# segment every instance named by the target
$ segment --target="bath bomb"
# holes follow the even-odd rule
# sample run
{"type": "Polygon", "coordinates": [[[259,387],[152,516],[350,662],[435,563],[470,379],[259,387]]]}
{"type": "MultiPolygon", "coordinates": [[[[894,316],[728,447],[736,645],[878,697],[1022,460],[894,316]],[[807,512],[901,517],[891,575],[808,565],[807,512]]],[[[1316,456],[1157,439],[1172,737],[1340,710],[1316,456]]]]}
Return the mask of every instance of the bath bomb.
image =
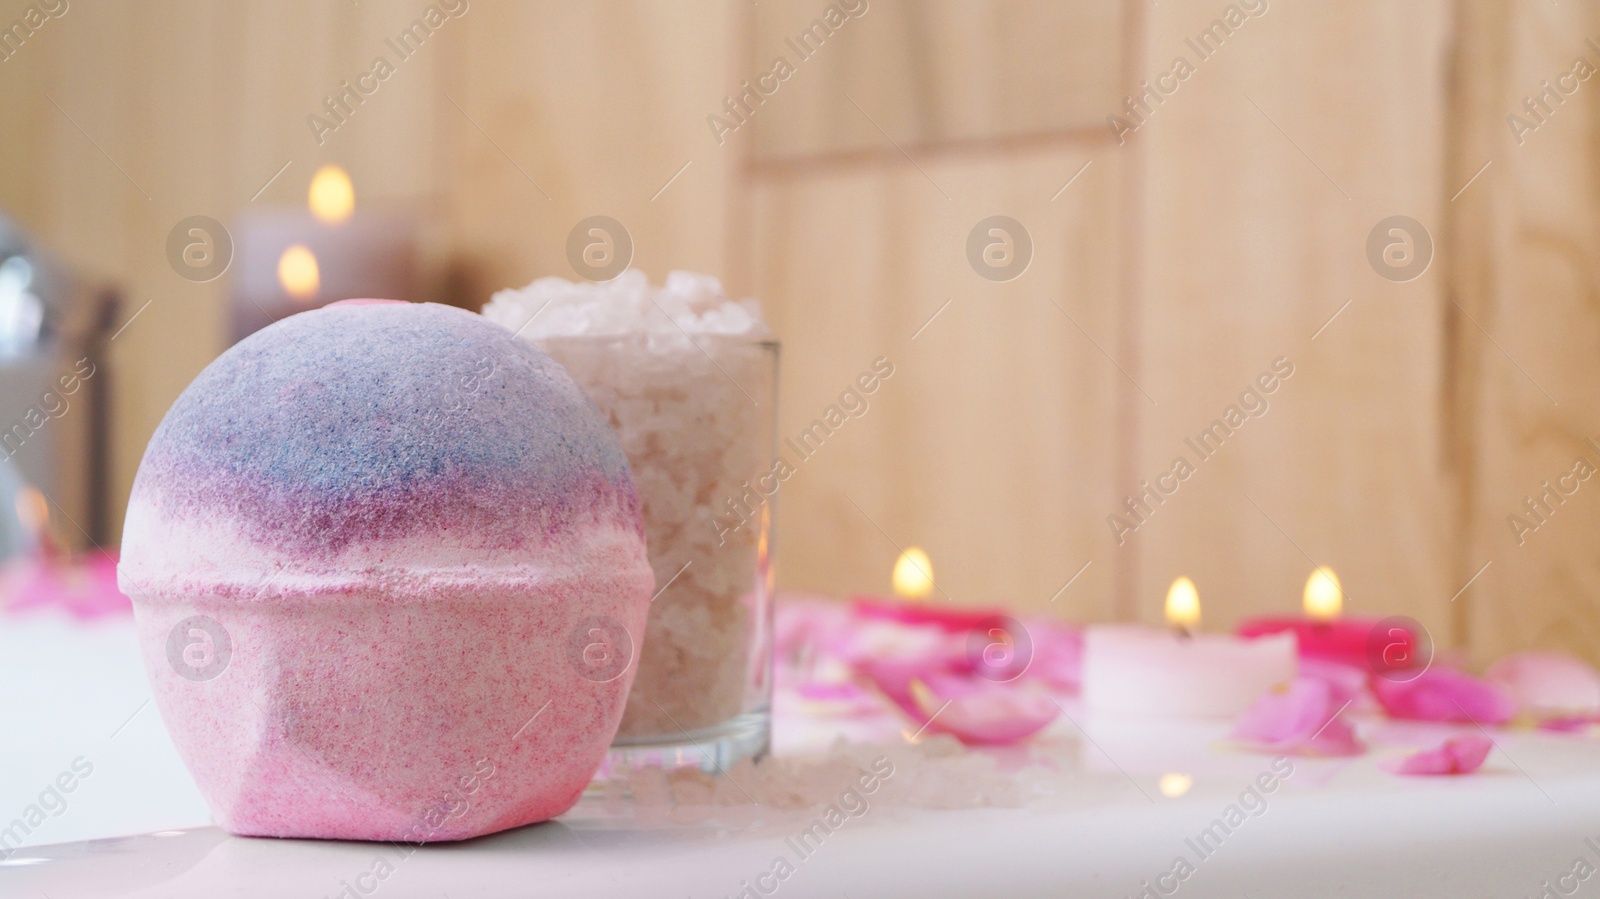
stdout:
{"type": "Polygon", "coordinates": [[[260,331],[223,353],[183,392],[154,433],[135,478],[125,528],[118,583],[134,600],[139,641],[160,714],[219,824],[234,834],[423,842],[466,838],[555,817],[574,805],[606,752],[623,712],[653,587],[637,495],[624,456],[605,419],[559,365],[508,331],[469,312],[439,305],[360,301],[299,313],[260,331]]]}

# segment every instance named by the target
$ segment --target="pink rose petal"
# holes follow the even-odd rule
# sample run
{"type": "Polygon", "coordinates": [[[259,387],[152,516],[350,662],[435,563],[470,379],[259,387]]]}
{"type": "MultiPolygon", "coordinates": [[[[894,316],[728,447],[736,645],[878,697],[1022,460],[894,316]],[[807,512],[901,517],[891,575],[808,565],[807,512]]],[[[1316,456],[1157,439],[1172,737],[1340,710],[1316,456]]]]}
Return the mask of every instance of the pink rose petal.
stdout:
{"type": "Polygon", "coordinates": [[[1548,716],[1571,717],[1600,713],[1600,675],[1587,663],[1569,654],[1555,652],[1527,651],[1512,654],[1495,663],[1485,674],[1485,680],[1513,697],[1525,711],[1542,718],[1548,716]]]}
{"type": "Polygon", "coordinates": [[[850,665],[871,663],[903,665],[913,670],[947,670],[959,668],[964,663],[965,641],[937,627],[922,625],[918,626],[859,620],[854,622],[848,634],[840,638],[829,648],[832,653],[850,665]]]}
{"type": "Polygon", "coordinates": [[[1351,697],[1335,682],[1313,677],[1299,677],[1287,689],[1269,691],[1240,716],[1231,735],[1235,739],[1263,751],[1316,756],[1348,756],[1363,753],[1366,748],[1355,735],[1352,725],[1340,714],[1351,697]]]}
{"type": "Polygon", "coordinates": [[[55,605],[80,620],[93,620],[103,616],[131,613],[131,603],[116,585],[116,556],[97,552],[72,560],[47,556],[15,560],[0,570],[0,605],[15,611],[55,605]]]}
{"type": "Polygon", "coordinates": [[[1368,674],[1366,670],[1339,662],[1311,657],[1303,657],[1299,660],[1298,669],[1300,676],[1309,677],[1331,682],[1345,699],[1352,699],[1361,695],[1366,691],[1368,674]]]}
{"type": "Polygon", "coordinates": [[[792,660],[826,654],[849,632],[853,622],[853,615],[850,608],[838,602],[808,594],[780,593],[776,598],[774,618],[774,653],[781,660],[792,660]]]}
{"type": "Polygon", "coordinates": [[[951,734],[969,745],[1019,742],[1045,727],[1061,713],[1042,686],[1075,689],[1081,680],[1082,629],[1047,620],[1028,620],[1016,645],[1031,647],[1030,654],[1017,656],[1017,670],[1011,680],[998,680],[987,656],[976,657],[974,637],[980,628],[992,629],[995,612],[962,610],[930,603],[899,603],[873,598],[858,598],[847,606],[803,596],[780,596],[774,630],[779,682],[815,711],[855,713],[865,704],[839,681],[847,676],[878,688],[873,701],[881,694],[909,717],[918,731],[951,734]]]}
{"type": "Polygon", "coordinates": [[[1474,722],[1482,725],[1503,724],[1514,716],[1517,707],[1515,699],[1500,689],[1462,672],[1436,666],[1408,681],[1397,681],[1375,676],[1371,681],[1372,691],[1384,709],[1391,717],[1403,719],[1457,722],[1474,722]]]}
{"type": "Polygon", "coordinates": [[[1020,741],[1048,725],[1059,713],[1058,707],[1047,697],[1021,689],[1013,683],[996,683],[975,675],[957,675],[934,672],[911,673],[901,666],[871,665],[864,669],[882,693],[904,712],[920,731],[951,734],[966,744],[1000,744],[1020,741]]]}
{"type": "Polygon", "coordinates": [[[1059,714],[1059,709],[1047,697],[1018,691],[998,692],[990,697],[970,697],[953,700],[943,713],[934,719],[930,730],[947,733],[970,745],[1003,745],[1017,742],[1030,737],[1053,722],[1059,714]]]}
{"type": "Polygon", "coordinates": [[[929,682],[912,681],[909,690],[919,717],[927,731],[950,734],[968,745],[1013,743],[1029,737],[1050,724],[1059,715],[1059,708],[1047,697],[977,678],[955,678],[946,676],[931,678],[929,682]]]}
{"type": "Polygon", "coordinates": [[[938,673],[924,666],[916,666],[899,663],[864,660],[856,669],[881,693],[921,726],[928,721],[928,713],[922,712],[912,694],[912,684],[938,673]]]}
{"type": "Polygon", "coordinates": [[[1549,731],[1565,733],[1586,733],[1600,728],[1600,714],[1591,713],[1579,715],[1545,717],[1537,721],[1537,726],[1541,729],[1549,731]]]}
{"type": "Polygon", "coordinates": [[[1481,767],[1493,746],[1492,741],[1482,736],[1477,735],[1447,739],[1437,747],[1417,751],[1394,763],[1384,764],[1386,768],[1394,773],[1404,775],[1456,775],[1472,773],[1481,767]]]}
{"type": "Polygon", "coordinates": [[[806,683],[794,688],[795,695],[803,701],[803,707],[812,714],[837,717],[863,717],[885,714],[888,710],[880,697],[856,684],[848,683],[806,683]]]}

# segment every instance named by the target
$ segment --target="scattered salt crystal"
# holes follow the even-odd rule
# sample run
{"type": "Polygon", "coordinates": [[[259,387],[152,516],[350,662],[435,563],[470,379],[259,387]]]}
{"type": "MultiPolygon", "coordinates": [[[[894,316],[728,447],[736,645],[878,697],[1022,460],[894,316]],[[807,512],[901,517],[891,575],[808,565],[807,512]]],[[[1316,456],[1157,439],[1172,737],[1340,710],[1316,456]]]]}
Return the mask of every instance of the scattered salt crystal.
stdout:
{"type": "MultiPolygon", "coordinates": [[[[867,797],[872,805],[921,809],[953,809],[990,806],[1017,807],[1049,791],[1045,784],[1062,776],[1040,765],[1027,765],[1010,772],[1002,770],[995,757],[983,751],[968,749],[951,737],[938,734],[914,744],[899,743],[882,745],[837,743],[824,754],[792,757],[766,757],[758,762],[743,760],[727,771],[713,776],[692,768],[667,772],[651,768],[617,772],[607,789],[619,786],[630,791],[636,807],[700,803],[719,806],[758,806],[766,810],[813,810],[837,802],[844,790],[857,789],[861,773],[883,770],[886,763],[893,768],[867,797]]],[[[1046,752],[1056,752],[1060,747],[1040,747],[1046,752]]]]}

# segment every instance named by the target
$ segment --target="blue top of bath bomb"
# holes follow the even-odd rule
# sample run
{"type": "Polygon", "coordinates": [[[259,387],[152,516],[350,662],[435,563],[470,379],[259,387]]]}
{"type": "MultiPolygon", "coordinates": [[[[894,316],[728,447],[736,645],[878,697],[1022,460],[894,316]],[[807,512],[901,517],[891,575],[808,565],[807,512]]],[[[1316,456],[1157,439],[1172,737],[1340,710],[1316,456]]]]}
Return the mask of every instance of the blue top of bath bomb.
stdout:
{"type": "Polygon", "coordinates": [[[155,502],[165,516],[228,516],[252,539],[284,551],[332,554],[354,542],[451,532],[495,549],[545,540],[581,516],[608,515],[639,531],[638,501],[624,456],[605,418],[557,363],[515,335],[471,312],[435,304],[362,302],[335,305],[290,316],[236,344],[203,370],[171,408],[152,437],[136,479],[132,503],[155,502]]]}

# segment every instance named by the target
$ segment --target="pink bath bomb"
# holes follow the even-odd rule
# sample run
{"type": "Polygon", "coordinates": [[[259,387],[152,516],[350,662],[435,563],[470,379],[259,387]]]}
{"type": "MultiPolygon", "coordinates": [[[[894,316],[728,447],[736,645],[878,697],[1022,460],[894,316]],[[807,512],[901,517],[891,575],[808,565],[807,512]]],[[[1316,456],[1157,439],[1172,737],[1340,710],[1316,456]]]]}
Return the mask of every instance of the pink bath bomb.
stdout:
{"type": "Polygon", "coordinates": [[[623,454],[605,419],[559,365],[511,333],[469,312],[433,304],[366,303],[335,306],[294,315],[245,339],[208,366],[180,396],[153,436],[137,473],[126,520],[118,584],[132,597],[145,664],[164,722],[220,825],[237,834],[424,842],[466,838],[556,817],[576,803],[616,731],[633,676],[652,586],[637,495],[623,454]]]}

